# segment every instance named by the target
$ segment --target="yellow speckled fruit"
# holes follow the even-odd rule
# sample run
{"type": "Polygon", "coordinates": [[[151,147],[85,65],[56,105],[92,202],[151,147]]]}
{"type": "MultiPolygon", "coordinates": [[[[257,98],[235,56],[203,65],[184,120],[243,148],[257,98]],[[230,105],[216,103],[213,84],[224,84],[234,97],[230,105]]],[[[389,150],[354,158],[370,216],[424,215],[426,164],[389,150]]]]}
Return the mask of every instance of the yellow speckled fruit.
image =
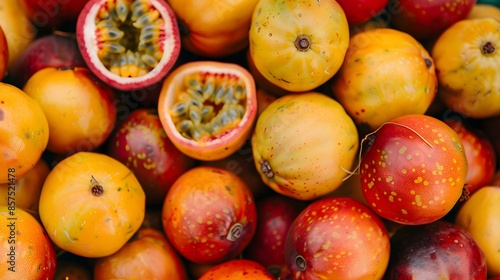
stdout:
{"type": "Polygon", "coordinates": [[[9,84],[0,83],[0,171],[0,184],[4,184],[10,181],[13,177],[19,178],[31,170],[40,159],[48,144],[49,134],[49,128],[47,119],[40,105],[21,90],[9,84]]]}
{"type": "Polygon", "coordinates": [[[326,95],[315,92],[307,92],[305,93],[291,93],[277,99],[266,107],[259,117],[251,140],[254,159],[255,164],[265,184],[281,194],[300,200],[311,200],[331,192],[338,188],[353,166],[358,150],[358,134],[354,123],[339,103],[326,95]]]}
{"type": "Polygon", "coordinates": [[[61,249],[80,256],[94,258],[108,256],[118,251],[133,235],[140,228],[145,216],[145,194],[134,174],[123,164],[107,155],[91,152],[78,152],[64,159],[53,168],[45,180],[39,200],[39,215],[43,225],[52,241],[61,249]]]}
{"type": "Polygon", "coordinates": [[[492,18],[465,19],[449,27],[437,40],[432,50],[432,56],[436,65],[439,84],[438,94],[448,108],[467,116],[474,118],[484,118],[500,116],[500,22],[492,18]]]}
{"type": "Polygon", "coordinates": [[[425,113],[436,96],[437,84],[437,78],[433,61],[429,53],[419,42],[409,35],[403,32],[388,28],[365,29],[351,38],[348,50],[343,64],[332,84],[332,90],[335,96],[354,120],[358,126],[366,126],[368,130],[372,131],[391,119],[404,115],[425,113]]]}
{"type": "Polygon", "coordinates": [[[456,216],[456,224],[465,228],[471,235],[485,254],[488,270],[488,274],[493,277],[500,277],[500,220],[498,214],[500,211],[500,187],[496,186],[484,186],[477,190],[462,206],[456,216]]]}
{"type": "Polygon", "coordinates": [[[268,0],[260,0],[255,8],[249,34],[250,44],[249,49],[251,58],[257,70],[270,82],[286,90],[294,92],[303,92],[312,90],[329,80],[339,69],[343,61],[349,42],[349,28],[345,14],[339,4],[335,1],[316,1],[312,0],[304,1],[292,0],[288,1],[268,0]]]}

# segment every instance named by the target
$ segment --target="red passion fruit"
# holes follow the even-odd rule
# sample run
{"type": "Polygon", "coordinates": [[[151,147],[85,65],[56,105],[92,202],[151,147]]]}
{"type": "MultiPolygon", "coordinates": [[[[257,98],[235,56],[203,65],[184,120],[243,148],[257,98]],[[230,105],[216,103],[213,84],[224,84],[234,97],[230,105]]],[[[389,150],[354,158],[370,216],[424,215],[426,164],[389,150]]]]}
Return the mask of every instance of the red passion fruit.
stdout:
{"type": "Polygon", "coordinates": [[[188,156],[199,160],[208,161],[222,159],[232,154],[241,148],[250,135],[257,115],[257,102],[255,81],[248,70],[236,64],[226,62],[204,61],[196,61],[183,64],[170,73],[165,80],[158,100],[158,111],[163,128],[176,147],[188,156]]]}
{"type": "Polygon", "coordinates": [[[180,54],[180,34],[175,16],[171,8],[165,1],[159,0],[91,0],[84,7],[78,18],[76,29],[77,41],[84,59],[88,66],[96,76],[116,89],[125,90],[132,90],[149,86],[161,80],[173,66],[180,54]]]}
{"type": "Polygon", "coordinates": [[[429,223],[444,217],[454,206],[462,195],[468,168],[465,151],[461,139],[454,130],[441,120],[429,116],[416,114],[398,117],[382,125],[379,129],[364,138],[369,140],[369,145],[360,162],[360,177],[363,194],[369,206],[377,213],[388,220],[402,224],[415,225],[429,223]]]}

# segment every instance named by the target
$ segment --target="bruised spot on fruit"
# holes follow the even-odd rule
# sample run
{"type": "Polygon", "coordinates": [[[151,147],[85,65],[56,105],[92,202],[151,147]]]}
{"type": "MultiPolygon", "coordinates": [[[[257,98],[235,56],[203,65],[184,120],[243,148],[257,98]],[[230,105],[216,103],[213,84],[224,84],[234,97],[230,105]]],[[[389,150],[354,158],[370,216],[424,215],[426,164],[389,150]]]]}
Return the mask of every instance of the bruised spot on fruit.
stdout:
{"type": "Polygon", "coordinates": [[[4,117],[4,113],[2,109],[0,109],[0,121],[3,121],[4,117]]]}
{"type": "Polygon", "coordinates": [[[241,237],[243,232],[243,225],[239,223],[234,223],[229,230],[228,235],[227,233],[226,239],[230,241],[235,241],[241,237]]]}
{"type": "Polygon", "coordinates": [[[104,193],[104,189],[102,185],[96,180],[94,176],[91,176],[91,181],[90,179],[91,185],[91,191],[93,195],[97,197],[102,195],[104,193]]]}
{"type": "Polygon", "coordinates": [[[272,178],[274,175],[274,173],[268,161],[261,159],[260,162],[261,166],[261,170],[267,178],[272,178]]]}
{"type": "Polygon", "coordinates": [[[303,256],[299,255],[298,254],[295,258],[295,263],[299,271],[303,271],[305,270],[307,265],[306,266],[306,261],[303,256]]]}
{"type": "Polygon", "coordinates": [[[490,55],[494,53],[496,49],[493,43],[489,42],[487,42],[481,46],[481,52],[485,55],[490,55]]]}
{"type": "Polygon", "coordinates": [[[427,68],[429,69],[431,68],[433,64],[432,60],[428,58],[424,58],[424,62],[425,62],[427,68]]]}
{"type": "Polygon", "coordinates": [[[305,51],[309,50],[311,46],[311,42],[309,37],[306,35],[301,35],[297,37],[294,43],[295,47],[300,51],[305,51]]]}
{"type": "Polygon", "coordinates": [[[176,101],[170,110],[170,114],[175,125],[180,134],[186,138],[198,141],[205,141],[222,136],[229,130],[237,127],[240,123],[246,111],[247,91],[244,81],[235,75],[223,73],[197,72],[185,77],[183,85],[177,95],[176,101]]]}

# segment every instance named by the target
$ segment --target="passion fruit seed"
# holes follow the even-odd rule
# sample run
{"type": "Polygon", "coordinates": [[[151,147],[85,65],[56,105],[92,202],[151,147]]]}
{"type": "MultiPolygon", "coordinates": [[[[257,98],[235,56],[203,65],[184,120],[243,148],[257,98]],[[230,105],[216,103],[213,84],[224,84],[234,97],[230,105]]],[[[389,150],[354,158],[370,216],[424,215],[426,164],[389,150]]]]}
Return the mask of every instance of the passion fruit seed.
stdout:
{"type": "Polygon", "coordinates": [[[226,239],[230,241],[234,241],[241,237],[243,230],[243,226],[239,223],[234,223],[236,224],[232,225],[226,237],[226,239]]]}
{"type": "Polygon", "coordinates": [[[298,254],[295,258],[295,263],[299,271],[303,271],[305,270],[307,265],[306,262],[306,261],[303,256],[299,255],[298,254]]]}
{"type": "Polygon", "coordinates": [[[148,0],[108,0],[101,7],[95,18],[95,28],[99,58],[105,67],[111,72],[122,77],[138,77],[146,74],[152,70],[156,66],[163,56],[163,47],[162,43],[166,35],[164,21],[159,12],[148,0]]]}
{"type": "Polygon", "coordinates": [[[95,196],[100,196],[103,194],[104,190],[103,186],[96,180],[94,176],[91,176],[91,181],[90,179],[91,187],[91,193],[95,196]]]}
{"type": "Polygon", "coordinates": [[[186,138],[198,141],[206,141],[210,139],[216,138],[222,135],[239,124],[246,110],[246,90],[245,83],[236,75],[221,73],[197,72],[185,77],[183,86],[181,90],[177,95],[177,99],[171,109],[170,114],[175,125],[180,134],[186,138]]]}

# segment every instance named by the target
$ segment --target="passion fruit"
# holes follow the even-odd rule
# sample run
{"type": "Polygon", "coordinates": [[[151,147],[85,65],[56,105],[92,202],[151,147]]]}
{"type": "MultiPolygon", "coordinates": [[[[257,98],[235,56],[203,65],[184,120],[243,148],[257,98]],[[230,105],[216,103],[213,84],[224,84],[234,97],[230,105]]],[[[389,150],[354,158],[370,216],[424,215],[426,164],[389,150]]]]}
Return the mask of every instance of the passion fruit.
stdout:
{"type": "Polygon", "coordinates": [[[172,9],[165,1],[159,0],[89,0],[78,17],[76,31],[77,41],[83,57],[89,68],[98,78],[115,88],[121,90],[133,90],[151,85],[159,81],[166,76],[175,63],[180,53],[180,35],[176,19],[172,9]]]}
{"type": "Polygon", "coordinates": [[[206,161],[219,160],[227,157],[241,148],[250,135],[257,113],[257,103],[255,82],[251,74],[243,67],[234,63],[210,61],[195,61],[183,64],[170,73],[165,80],[158,100],[158,112],[164,129],[174,145],[182,152],[195,159],[206,161]]]}

